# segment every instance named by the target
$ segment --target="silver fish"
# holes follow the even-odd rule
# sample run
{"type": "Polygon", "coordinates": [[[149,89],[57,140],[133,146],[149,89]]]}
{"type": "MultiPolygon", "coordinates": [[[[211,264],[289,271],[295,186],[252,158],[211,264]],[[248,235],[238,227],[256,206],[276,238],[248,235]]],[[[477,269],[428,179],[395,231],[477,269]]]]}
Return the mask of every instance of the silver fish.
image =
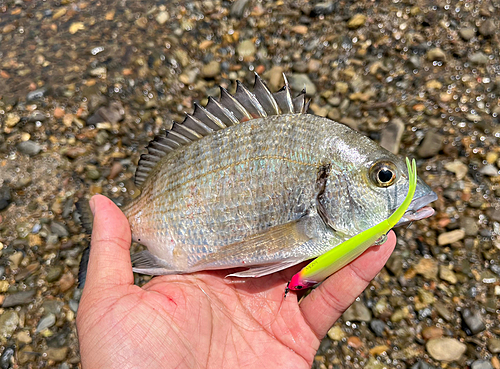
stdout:
{"type": "MultiPolygon", "coordinates": [[[[253,92],[238,82],[234,96],[222,88],[220,101],[210,98],[206,108],[196,105],[194,113],[149,144],[148,153],[142,156],[136,174],[136,182],[142,194],[122,209],[131,225],[133,239],[149,249],[132,256],[134,271],[151,275],[190,273],[196,271],[244,267],[249,269],[231,274],[240,277],[257,277],[269,274],[321,255],[336,245],[385,219],[401,204],[409,188],[406,163],[368,138],[344,125],[325,118],[306,113],[308,106],[304,91],[293,99],[288,83],[273,95],[260,77],[256,76],[253,92]]],[[[436,194],[419,178],[414,201],[400,223],[418,220],[433,214],[433,209],[425,205],[437,199],[436,194]]]]}

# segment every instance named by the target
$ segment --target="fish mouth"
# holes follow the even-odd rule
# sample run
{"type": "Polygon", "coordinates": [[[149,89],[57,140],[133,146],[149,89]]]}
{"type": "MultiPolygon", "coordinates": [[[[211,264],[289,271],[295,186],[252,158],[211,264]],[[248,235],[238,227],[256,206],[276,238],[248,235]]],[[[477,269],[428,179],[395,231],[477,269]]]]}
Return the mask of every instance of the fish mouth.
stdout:
{"type": "Polygon", "coordinates": [[[427,218],[433,215],[435,211],[432,207],[426,205],[437,200],[438,198],[436,194],[433,192],[412,200],[408,209],[403,216],[396,225],[396,227],[410,223],[419,220],[427,218]]]}

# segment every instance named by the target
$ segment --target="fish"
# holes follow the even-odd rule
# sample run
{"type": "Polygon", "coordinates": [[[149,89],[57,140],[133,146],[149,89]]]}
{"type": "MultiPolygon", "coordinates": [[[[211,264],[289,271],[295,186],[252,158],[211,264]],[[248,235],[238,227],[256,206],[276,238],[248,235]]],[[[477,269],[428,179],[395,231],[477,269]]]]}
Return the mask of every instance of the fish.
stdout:
{"type": "MultiPolygon", "coordinates": [[[[135,182],[142,193],[121,209],[130,223],[132,239],[148,249],[132,255],[133,272],[152,275],[182,274],[202,271],[240,268],[227,275],[234,277],[259,277],[280,271],[323,254],[336,246],[388,218],[403,202],[409,188],[408,170],[404,160],[388,151],[369,138],[341,123],[309,113],[305,88],[295,98],[284,75],[285,85],[273,94],[261,77],[256,74],[253,91],[237,80],[234,95],[221,87],[220,100],[210,97],[205,107],[195,103],[194,112],[151,141],[138,163],[135,182]]],[[[438,197],[422,179],[418,177],[414,198],[397,226],[432,216],[434,210],[428,205],[438,197]]]]}

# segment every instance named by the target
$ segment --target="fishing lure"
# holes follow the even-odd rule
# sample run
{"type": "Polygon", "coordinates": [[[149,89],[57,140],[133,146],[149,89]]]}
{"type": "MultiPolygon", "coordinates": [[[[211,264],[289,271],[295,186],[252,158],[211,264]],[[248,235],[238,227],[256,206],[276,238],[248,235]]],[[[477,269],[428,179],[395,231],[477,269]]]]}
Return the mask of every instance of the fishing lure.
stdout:
{"type": "Polygon", "coordinates": [[[322,281],[355,259],[359,256],[371,246],[385,242],[387,233],[395,226],[405,213],[409,206],[413,198],[417,183],[417,173],[415,159],[410,164],[410,160],[406,157],[406,161],[409,177],[409,189],[406,197],[403,202],[389,218],[364,231],[345,241],[324,254],[318,257],[296,274],[292,278],[288,284],[285,293],[285,297],[289,290],[300,290],[312,287],[322,281]]]}

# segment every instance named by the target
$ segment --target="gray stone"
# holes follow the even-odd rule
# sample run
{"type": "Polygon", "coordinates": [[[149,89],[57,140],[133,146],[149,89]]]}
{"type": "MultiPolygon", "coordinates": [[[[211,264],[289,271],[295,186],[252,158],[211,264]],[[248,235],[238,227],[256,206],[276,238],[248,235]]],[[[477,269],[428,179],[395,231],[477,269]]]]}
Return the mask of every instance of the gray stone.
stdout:
{"type": "Polygon", "coordinates": [[[9,337],[13,334],[17,327],[19,323],[19,317],[16,311],[12,310],[5,310],[0,316],[0,336],[5,337],[9,337]]]}
{"type": "Polygon", "coordinates": [[[13,360],[15,353],[15,348],[16,347],[12,346],[10,347],[6,347],[1,356],[0,357],[0,369],[7,369],[11,368],[13,361],[13,360]]]}
{"type": "Polygon", "coordinates": [[[22,153],[31,156],[37,155],[42,149],[42,147],[38,144],[30,140],[26,140],[28,141],[20,142],[17,146],[18,150],[22,153]]]}
{"type": "Polygon", "coordinates": [[[424,362],[419,360],[418,362],[411,366],[411,369],[436,369],[436,367],[430,365],[424,362]]]}
{"type": "Polygon", "coordinates": [[[475,35],[475,29],[470,27],[466,27],[468,28],[463,28],[459,30],[459,33],[462,38],[467,41],[471,40],[475,35]]]}
{"type": "Polygon", "coordinates": [[[235,18],[242,18],[246,9],[248,6],[250,2],[250,0],[237,0],[231,5],[230,15],[235,18]]]}
{"type": "Polygon", "coordinates": [[[479,311],[473,311],[466,307],[461,313],[462,319],[462,326],[464,330],[467,335],[474,335],[486,329],[486,328],[482,320],[482,317],[479,311]]]}
{"type": "Polygon", "coordinates": [[[477,52],[473,54],[471,54],[468,58],[468,59],[472,64],[479,65],[484,65],[488,64],[489,60],[488,56],[485,54],[481,52],[477,52]]]}
{"type": "Polygon", "coordinates": [[[369,322],[372,316],[371,312],[361,301],[356,301],[346,310],[342,316],[345,321],[362,321],[369,322]]]}
{"type": "Polygon", "coordinates": [[[495,35],[496,27],[494,20],[491,18],[483,22],[479,27],[479,33],[484,36],[487,37],[495,35]]]}
{"type": "Polygon", "coordinates": [[[429,158],[434,156],[438,154],[441,150],[443,145],[443,141],[444,137],[440,134],[430,129],[426,134],[422,142],[417,151],[418,155],[423,158],[429,158]]]}
{"type": "Polygon", "coordinates": [[[464,217],[460,219],[460,224],[464,231],[466,236],[475,236],[478,234],[479,230],[479,226],[476,219],[469,217],[464,217]]]}
{"type": "Polygon", "coordinates": [[[47,118],[47,116],[40,111],[39,110],[35,110],[30,114],[28,118],[28,122],[45,121],[47,118]]]}
{"type": "Polygon", "coordinates": [[[306,91],[306,95],[309,96],[315,95],[317,90],[315,84],[312,82],[307,74],[302,74],[298,73],[296,74],[292,74],[289,78],[290,85],[293,90],[297,92],[302,91],[305,87],[306,91]]]}
{"type": "Polygon", "coordinates": [[[122,103],[115,101],[110,103],[108,107],[101,107],[91,116],[87,120],[87,124],[92,125],[105,122],[116,123],[122,120],[124,116],[125,112],[122,103]]]}
{"type": "Polygon", "coordinates": [[[27,304],[33,301],[33,299],[36,293],[36,290],[30,290],[28,291],[23,291],[7,295],[2,305],[3,308],[7,308],[27,304]]]}
{"type": "Polygon", "coordinates": [[[310,16],[315,17],[322,15],[327,15],[332,14],[335,10],[335,3],[333,2],[322,2],[315,4],[315,5],[311,11],[310,16]]]}
{"type": "Polygon", "coordinates": [[[370,327],[377,337],[383,337],[386,327],[386,323],[381,320],[378,319],[374,319],[370,321],[370,327]]]}
{"type": "Polygon", "coordinates": [[[497,167],[491,164],[487,164],[482,168],[478,171],[483,175],[495,177],[495,176],[499,175],[499,171],[497,167]]]}
{"type": "Polygon", "coordinates": [[[447,362],[459,360],[461,356],[466,352],[467,346],[463,343],[453,338],[440,338],[429,340],[426,344],[426,348],[428,352],[432,358],[439,361],[443,361],[447,362]]]}
{"type": "Polygon", "coordinates": [[[449,309],[447,308],[445,304],[439,301],[436,301],[433,305],[433,307],[442,318],[447,321],[451,321],[453,318],[453,316],[449,309]]]}
{"type": "Polygon", "coordinates": [[[42,317],[39,322],[36,329],[36,332],[40,332],[44,330],[53,326],[56,322],[56,318],[55,314],[51,313],[42,317]]]}
{"type": "Polygon", "coordinates": [[[402,274],[403,270],[403,259],[401,255],[399,254],[393,253],[386,264],[387,269],[393,274],[396,276],[400,276],[402,274]]]}
{"type": "Polygon", "coordinates": [[[398,154],[401,142],[402,137],[405,129],[405,125],[401,119],[395,118],[388,123],[386,127],[382,130],[380,144],[382,147],[395,154],[398,154]]]}
{"type": "Polygon", "coordinates": [[[4,183],[0,189],[0,211],[3,210],[8,207],[8,206],[11,202],[12,199],[11,194],[11,188],[4,183]]]}
{"type": "Polygon", "coordinates": [[[52,221],[50,227],[52,232],[60,237],[68,237],[69,235],[69,233],[66,227],[62,224],[58,222],[54,221],[52,221]]]}
{"type": "Polygon", "coordinates": [[[471,365],[471,369],[493,369],[493,367],[490,361],[486,360],[475,360],[471,365]]]}
{"type": "Polygon", "coordinates": [[[57,281],[61,276],[63,272],[63,267],[61,266],[53,266],[48,270],[46,280],[50,283],[57,281]]]}
{"type": "Polygon", "coordinates": [[[26,97],[27,102],[30,102],[36,100],[42,99],[45,95],[47,91],[47,88],[44,87],[30,92],[29,92],[26,97]]]}

